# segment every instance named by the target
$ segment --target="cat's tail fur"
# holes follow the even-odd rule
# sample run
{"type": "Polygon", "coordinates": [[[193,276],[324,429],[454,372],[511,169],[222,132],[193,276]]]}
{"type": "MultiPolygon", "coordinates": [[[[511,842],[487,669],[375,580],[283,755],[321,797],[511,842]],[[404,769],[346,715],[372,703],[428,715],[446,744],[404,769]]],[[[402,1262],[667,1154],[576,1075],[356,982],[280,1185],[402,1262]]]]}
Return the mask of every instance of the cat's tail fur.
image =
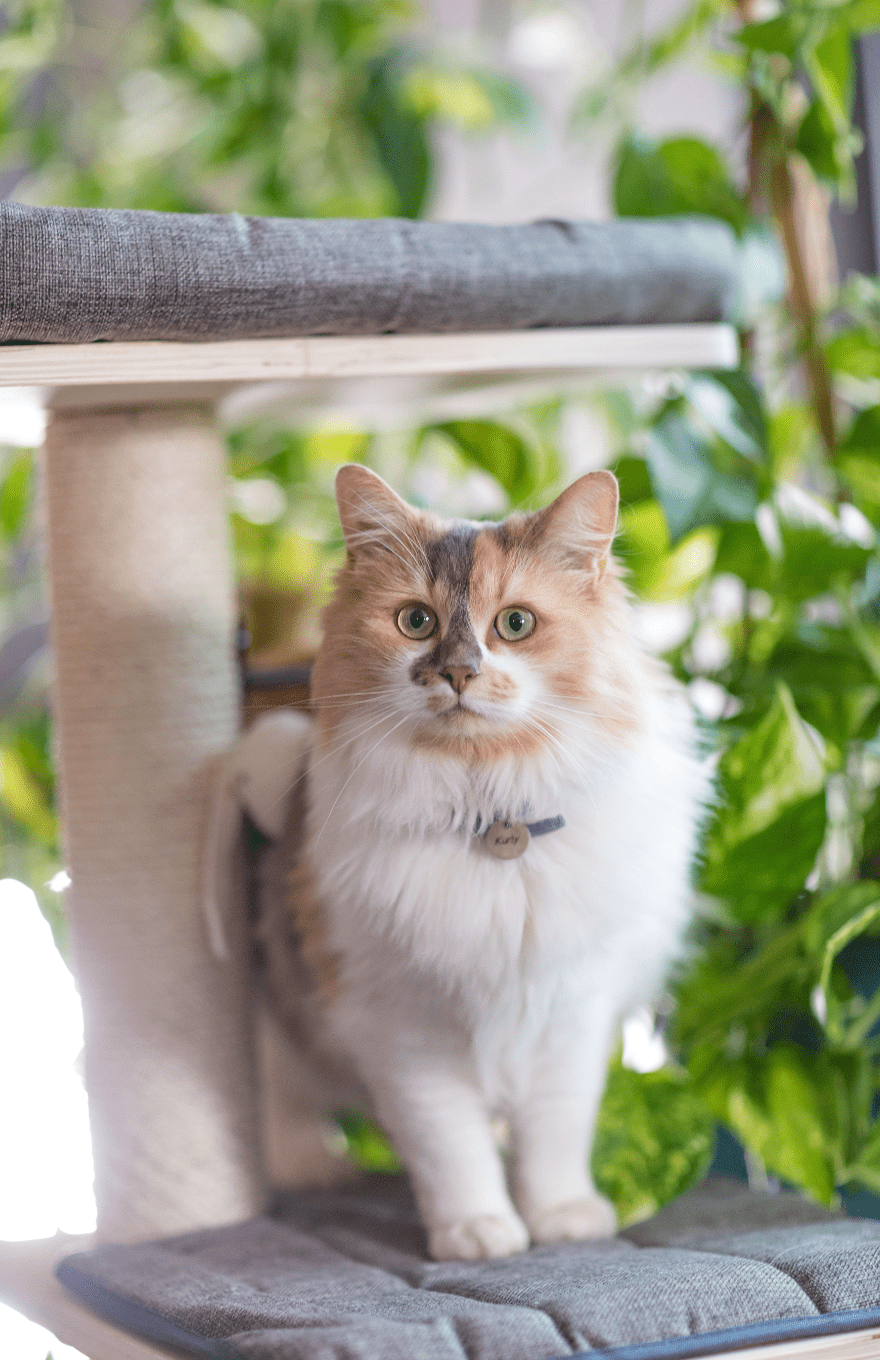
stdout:
{"type": "Polygon", "coordinates": [[[274,841],[282,834],[291,790],[304,768],[312,726],[311,718],[300,712],[280,710],[261,716],[217,763],[210,796],[203,854],[203,913],[212,954],[221,961],[229,960],[229,917],[234,908],[234,857],[245,815],[269,841],[274,841]]]}

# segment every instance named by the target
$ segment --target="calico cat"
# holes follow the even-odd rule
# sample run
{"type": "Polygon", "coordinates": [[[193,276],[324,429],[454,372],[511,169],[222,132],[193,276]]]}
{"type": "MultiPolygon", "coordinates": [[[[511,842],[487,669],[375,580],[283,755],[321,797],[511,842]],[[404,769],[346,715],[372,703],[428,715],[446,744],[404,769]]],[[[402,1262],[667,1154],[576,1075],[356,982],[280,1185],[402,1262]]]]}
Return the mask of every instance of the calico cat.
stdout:
{"type": "Polygon", "coordinates": [[[449,522],[408,505],[374,473],[354,464],[339,471],[336,495],[348,556],[324,615],[324,639],[312,674],[313,721],[289,714],[248,738],[276,757],[276,779],[247,805],[274,838],[263,867],[261,933],[270,1009],[292,1038],[299,1101],[308,1088],[314,1108],[359,1103],[386,1129],[409,1174],[435,1259],[504,1256],[536,1243],[604,1237],[616,1229],[613,1207],[595,1189],[588,1170],[593,1127],[621,1017],[657,992],[681,945],[690,910],[689,871],[706,788],[685,702],[666,672],[637,640],[634,612],[610,552],[617,518],[617,482],[607,470],[582,476],[548,508],[495,523],[449,522]],[[492,1132],[496,1114],[510,1126],[506,1167],[492,1132]]]}

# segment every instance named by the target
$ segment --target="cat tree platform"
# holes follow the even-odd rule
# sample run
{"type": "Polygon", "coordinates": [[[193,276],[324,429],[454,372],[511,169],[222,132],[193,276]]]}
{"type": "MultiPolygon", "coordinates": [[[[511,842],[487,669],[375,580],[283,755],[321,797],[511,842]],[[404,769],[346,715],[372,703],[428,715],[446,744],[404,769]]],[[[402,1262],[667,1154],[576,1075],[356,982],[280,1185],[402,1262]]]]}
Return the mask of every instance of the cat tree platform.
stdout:
{"type": "MultiPolygon", "coordinates": [[[[508,228],[393,222],[291,222],[90,210],[36,209],[4,202],[0,204],[0,386],[41,389],[49,411],[43,468],[56,678],[54,705],[65,843],[73,883],[68,894],[73,961],[84,1004],[87,1083],[95,1149],[100,1242],[130,1244],[253,1220],[267,1205],[258,1142],[244,942],[223,962],[211,955],[200,914],[201,845],[210,772],[239,729],[240,702],[234,640],[237,623],[225,500],[224,450],[215,419],[217,405],[262,391],[339,406],[353,385],[420,382],[433,390],[605,377],[622,372],[735,366],[737,337],[726,322],[738,271],[734,242],[722,224],[707,222],[542,223],[508,228]]],[[[83,1244],[60,1241],[0,1245],[0,1296],[96,1360],[140,1360],[172,1353],[97,1316],[53,1280],[53,1262],[83,1244]]],[[[849,1335],[778,1342],[773,1356],[863,1357],[880,1353],[880,1342],[854,1320],[849,1335]]]]}

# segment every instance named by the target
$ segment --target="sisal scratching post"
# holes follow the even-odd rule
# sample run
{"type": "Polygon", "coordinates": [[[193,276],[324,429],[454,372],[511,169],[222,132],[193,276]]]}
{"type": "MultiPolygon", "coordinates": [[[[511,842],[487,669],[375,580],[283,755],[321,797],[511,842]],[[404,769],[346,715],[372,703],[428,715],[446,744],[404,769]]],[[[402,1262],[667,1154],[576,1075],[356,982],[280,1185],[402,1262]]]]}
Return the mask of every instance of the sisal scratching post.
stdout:
{"type": "Polygon", "coordinates": [[[83,996],[86,1028],[86,1072],[95,1147],[100,1236],[130,1241],[244,1218],[262,1209],[243,943],[221,964],[209,952],[200,914],[200,858],[210,766],[238,732],[238,698],[233,649],[234,611],[225,508],[223,451],[206,407],[54,412],[45,449],[49,560],[57,673],[56,709],[63,820],[72,878],[69,905],[74,964],[83,996]]]}

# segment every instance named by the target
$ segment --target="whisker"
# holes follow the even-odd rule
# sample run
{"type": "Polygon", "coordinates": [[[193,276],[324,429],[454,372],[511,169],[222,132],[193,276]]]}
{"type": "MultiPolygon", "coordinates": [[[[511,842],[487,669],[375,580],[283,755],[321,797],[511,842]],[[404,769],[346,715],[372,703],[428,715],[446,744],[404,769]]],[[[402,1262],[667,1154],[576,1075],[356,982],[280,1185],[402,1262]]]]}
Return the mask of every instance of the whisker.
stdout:
{"type": "MultiPolygon", "coordinates": [[[[399,706],[390,704],[385,706],[384,710],[377,719],[374,713],[370,715],[371,721],[361,724],[352,732],[347,734],[319,759],[308,766],[310,770],[316,768],[326,760],[337,754],[381,723],[400,711],[399,706]]],[[[314,749],[323,750],[322,746],[314,749]]]]}
{"type": "Polygon", "coordinates": [[[320,759],[314,761],[308,760],[305,768],[290,785],[286,787],[272,805],[273,808],[290,795],[303,780],[307,778],[309,773],[343,750],[389,717],[393,715],[400,710],[395,707],[391,707],[379,718],[357,728],[354,732],[349,734],[331,750],[322,755],[320,759]]]}
{"type": "Polygon", "coordinates": [[[337,795],[315,840],[314,845],[316,846],[333,813],[338,802],[351,780],[364,763],[385,740],[406,721],[416,716],[412,714],[405,714],[403,718],[392,728],[380,738],[378,742],[366,753],[351,772],[337,795]]]}

